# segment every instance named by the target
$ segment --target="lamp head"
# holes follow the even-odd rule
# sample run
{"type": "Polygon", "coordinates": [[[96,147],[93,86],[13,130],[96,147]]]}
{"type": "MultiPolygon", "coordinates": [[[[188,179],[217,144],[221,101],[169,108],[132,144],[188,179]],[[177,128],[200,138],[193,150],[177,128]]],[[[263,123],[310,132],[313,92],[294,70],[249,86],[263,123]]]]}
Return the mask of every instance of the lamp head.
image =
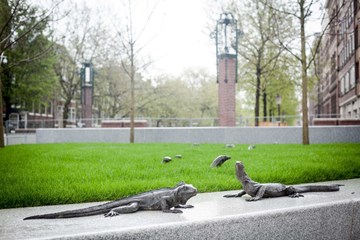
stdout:
{"type": "Polygon", "coordinates": [[[3,53],[1,54],[0,63],[7,64],[8,63],[7,56],[3,55],[3,53]]]}

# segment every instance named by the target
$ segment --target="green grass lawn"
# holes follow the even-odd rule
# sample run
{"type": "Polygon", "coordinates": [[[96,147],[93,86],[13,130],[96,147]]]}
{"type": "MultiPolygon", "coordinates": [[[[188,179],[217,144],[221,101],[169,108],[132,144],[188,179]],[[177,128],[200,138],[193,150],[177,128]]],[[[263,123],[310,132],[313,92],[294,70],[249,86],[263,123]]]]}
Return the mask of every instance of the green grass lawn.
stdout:
{"type": "Polygon", "coordinates": [[[110,200],[144,191],[167,186],[173,186],[181,181],[193,184],[201,192],[240,189],[240,185],[235,177],[234,163],[238,160],[243,161],[247,171],[253,180],[261,182],[279,182],[290,184],[356,178],[360,178],[360,144],[315,144],[307,146],[292,144],[280,144],[258,145],[252,150],[247,149],[248,145],[238,145],[234,148],[225,148],[224,144],[201,144],[197,147],[190,144],[124,144],[102,143],[87,143],[85,144],[52,144],[12,145],[0,150],[0,208],[6,208],[84,202],[110,200]],[[211,163],[217,155],[228,155],[233,158],[225,163],[222,167],[214,169],[209,168],[211,163]],[[182,159],[174,159],[169,163],[163,164],[161,159],[165,156],[173,157],[178,154],[182,155],[182,159]]]}

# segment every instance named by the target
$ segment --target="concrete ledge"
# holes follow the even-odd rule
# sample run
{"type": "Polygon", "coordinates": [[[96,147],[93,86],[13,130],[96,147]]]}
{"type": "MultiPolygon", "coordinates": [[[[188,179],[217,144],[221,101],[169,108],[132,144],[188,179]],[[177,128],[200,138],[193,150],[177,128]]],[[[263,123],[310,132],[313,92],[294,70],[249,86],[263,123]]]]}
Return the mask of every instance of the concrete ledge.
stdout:
{"type": "Polygon", "coordinates": [[[22,221],[24,217],[32,215],[79,208],[97,204],[93,203],[28,208],[8,209],[0,210],[0,239],[248,239],[330,239],[334,240],[341,239],[360,239],[360,179],[353,179],[326,183],[337,183],[346,185],[338,192],[316,193],[306,193],[304,198],[293,199],[286,197],[267,199],[256,202],[246,202],[244,197],[231,199],[223,198],[223,194],[232,193],[238,191],[207,193],[199,194],[188,202],[196,207],[192,209],[185,209],[183,214],[167,214],[157,211],[145,211],[127,215],[122,215],[111,218],[105,218],[101,215],[81,218],[48,220],[34,220],[22,221]]]}
{"type": "MultiPolygon", "coordinates": [[[[222,143],[245,144],[288,143],[294,143],[298,144],[302,143],[302,127],[268,127],[228,128],[214,127],[202,128],[135,128],[135,141],[139,143],[159,143],[163,142],[180,143],[222,143]]],[[[72,129],[37,129],[36,134],[36,139],[37,143],[53,143],[76,142],[110,142],[129,143],[129,129],[119,128],[74,128],[72,129]]],[[[356,142],[360,142],[360,126],[318,126],[309,128],[310,143],[356,142]]]]}

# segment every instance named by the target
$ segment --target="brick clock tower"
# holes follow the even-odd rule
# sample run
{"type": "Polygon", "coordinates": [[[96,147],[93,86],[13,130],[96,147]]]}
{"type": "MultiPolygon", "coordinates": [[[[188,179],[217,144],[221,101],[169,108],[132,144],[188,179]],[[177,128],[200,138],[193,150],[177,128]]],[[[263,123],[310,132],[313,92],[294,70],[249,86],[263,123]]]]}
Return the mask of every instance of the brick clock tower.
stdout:
{"type": "Polygon", "coordinates": [[[236,126],[236,94],[237,72],[237,54],[238,38],[240,32],[237,27],[237,22],[231,13],[222,13],[217,23],[215,34],[216,34],[217,75],[218,91],[218,108],[219,126],[236,126]]]}
{"type": "Polygon", "coordinates": [[[93,88],[94,80],[94,74],[93,67],[91,63],[83,63],[81,70],[81,116],[85,124],[84,127],[92,127],[92,114],[93,96],[93,92],[94,86],[93,88]]]}

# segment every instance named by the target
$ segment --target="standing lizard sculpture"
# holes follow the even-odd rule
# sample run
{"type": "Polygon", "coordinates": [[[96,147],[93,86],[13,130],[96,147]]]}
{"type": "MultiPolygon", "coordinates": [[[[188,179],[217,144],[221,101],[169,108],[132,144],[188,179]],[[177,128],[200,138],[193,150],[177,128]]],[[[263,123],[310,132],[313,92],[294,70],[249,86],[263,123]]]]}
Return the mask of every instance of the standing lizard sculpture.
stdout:
{"type": "Polygon", "coordinates": [[[223,195],[227,198],[234,197],[240,197],[246,194],[252,196],[246,201],[255,201],[259,200],[263,198],[274,197],[288,196],[293,198],[298,197],[304,197],[299,193],[310,192],[317,192],[338,191],[340,185],[335,184],[333,185],[319,185],[287,186],[283,184],[279,183],[269,183],[263,184],[253,181],[246,173],[242,162],[237,161],[235,165],[236,175],[237,179],[240,181],[243,187],[243,190],[237,194],[223,195]]]}
{"type": "Polygon", "coordinates": [[[182,182],[172,188],[163,188],[138,194],[120,199],[100,205],[81,209],[60,212],[41,215],[37,215],[24,218],[24,220],[33,219],[43,219],[66,218],[80,217],[101,214],[105,214],[105,217],[112,217],[120,214],[131,213],[141,210],[161,210],[167,213],[182,213],[182,211],[178,209],[171,209],[174,208],[192,208],[192,205],[185,205],[189,199],[197,194],[197,189],[190,184],[186,184],[182,182]]]}

